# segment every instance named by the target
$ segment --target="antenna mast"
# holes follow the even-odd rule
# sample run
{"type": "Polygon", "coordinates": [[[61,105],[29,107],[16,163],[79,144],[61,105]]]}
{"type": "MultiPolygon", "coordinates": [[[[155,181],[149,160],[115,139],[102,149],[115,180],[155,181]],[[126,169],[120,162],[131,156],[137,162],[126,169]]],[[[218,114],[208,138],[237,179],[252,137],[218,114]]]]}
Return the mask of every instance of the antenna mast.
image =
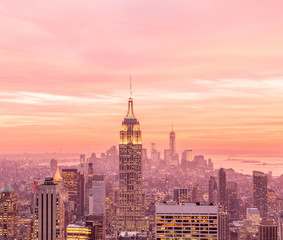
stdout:
{"type": "Polygon", "coordinates": [[[131,74],[130,77],[130,99],[132,96],[132,85],[131,74]]]}

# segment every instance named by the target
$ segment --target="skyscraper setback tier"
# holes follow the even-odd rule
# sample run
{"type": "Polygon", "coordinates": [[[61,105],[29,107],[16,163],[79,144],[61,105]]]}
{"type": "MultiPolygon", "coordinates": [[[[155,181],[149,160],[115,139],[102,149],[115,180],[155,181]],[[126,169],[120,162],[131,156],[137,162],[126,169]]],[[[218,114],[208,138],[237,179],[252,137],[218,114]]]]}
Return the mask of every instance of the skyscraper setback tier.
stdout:
{"type": "Polygon", "coordinates": [[[144,228],[144,209],[142,197],[142,149],[140,125],[133,113],[133,101],[130,97],[128,104],[128,112],[126,117],[122,123],[120,134],[119,155],[119,202],[117,212],[117,231],[136,231],[141,232],[144,228]]]}

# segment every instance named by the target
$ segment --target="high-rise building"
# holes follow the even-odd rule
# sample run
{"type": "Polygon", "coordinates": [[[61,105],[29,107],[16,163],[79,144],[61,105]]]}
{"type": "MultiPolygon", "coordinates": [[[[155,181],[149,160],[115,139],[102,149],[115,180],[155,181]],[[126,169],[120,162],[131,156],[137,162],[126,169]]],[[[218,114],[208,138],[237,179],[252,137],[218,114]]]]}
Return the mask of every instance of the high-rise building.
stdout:
{"type": "Polygon", "coordinates": [[[196,155],[195,154],[194,159],[193,161],[196,168],[207,168],[207,162],[204,157],[203,155],[196,155]]]}
{"type": "Polygon", "coordinates": [[[260,222],[260,211],[256,208],[247,208],[246,211],[246,218],[251,221],[251,224],[255,226],[258,226],[260,222]]]}
{"type": "Polygon", "coordinates": [[[172,131],[169,134],[169,148],[170,152],[171,164],[177,166],[179,165],[179,156],[177,152],[176,151],[176,135],[172,127],[172,131]]]}
{"type": "Polygon", "coordinates": [[[210,176],[209,183],[209,202],[217,203],[217,182],[215,177],[214,176],[210,176]]]}
{"type": "Polygon", "coordinates": [[[277,240],[277,227],[276,222],[272,219],[270,220],[263,220],[260,222],[259,229],[259,240],[277,240]]]}
{"type": "Polygon", "coordinates": [[[0,239],[17,239],[18,235],[18,204],[17,195],[14,189],[9,185],[8,184],[1,194],[0,205],[0,239]]]}
{"type": "Polygon", "coordinates": [[[142,193],[142,147],[140,125],[137,119],[135,118],[133,110],[133,101],[130,97],[128,104],[128,112],[122,123],[120,134],[119,155],[119,200],[117,212],[117,231],[136,231],[141,232],[144,228],[144,207],[142,193]]]}
{"type": "Polygon", "coordinates": [[[171,154],[169,149],[165,149],[164,152],[164,160],[167,166],[168,164],[169,166],[171,159],[171,154]]]}
{"type": "Polygon", "coordinates": [[[63,177],[62,179],[59,168],[58,167],[55,175],[54,178],[55,183],[56,182],[62,182],[63,181],[63,177]]]}
{"type": "Polygon", "coordinates": [[[57,169],[57,167],[58,161],[55,159],[51,159],[50,164],[50,170],[53,175],[56,171],[57,169]]]}
{"type": "Polygon", "coordinates": [[[179,204],[175,202],[168,202],[164,203],[158,203],[156,206],[156,240],[169,239],[218,239],[218,207],[213,204],[189,203],[185,203],[179,204]]]}
{"type": "Polygon", "coordinates": [[[218,227],[219,225],[218,238],[216,239],[221,240],[228,240],[229,238],[229,214],[226,212],[219,212],[218,217],[218,227]]]}
{"type": "Polygon", "coordinates": [[[224,207],[225,210],[227,210],[227,197],[226,180],[226,173],[224,169],[222,168],[221,168],[218,173],[219,181],[218,187],[219,185],[218,192],[218,201],[222,207],[224,207]]]}
{"type": "Polygon", "coordinates": [[[85,187],[84,182],[84,175],[82,171],[78,172],[77,169],[62,169],[62,174],[64,187],[68,189],[68,198],[69,202],[72,201],[74,205],[74,210],[76,210],[76,214],[79,216],[83,216],[84,210],[84,198],[85,194],[84,191],[85,187]]]}
{"type": "Polygon", "coordinates": [[[37,195],[35,200],[34,215],[34,240],[61,240],[64,235],[63,229],[64,231],[64,209],[63,205],[61,201],[60,192],[53,180],[53,178],[46,178],[44,184],[38,186],[38,190],[37,195]]]}
{"type": "Polygon", "coordinates": [[[187,202],[188,202],[189,198],[189,193],[187,188],[174,188],[174,201],[178,203],[187,202]]]}
{"type": "Polygon", "coordinates": [[[84,173],[85,171],[86,163],[85,165],[86,158],[85,154],[81,154],[80,157],[80,171],[84,173]]]}
{"type": "Polygon", "coordinates": [[[156,162],[157,164],[159,159],[158,158],[158,153],[156,148],[156,144],[155,143],[151,143],[151,162],[156,164],[156,162]]]}
{"type": "Polygon", "coordinates": [[[79,216],[83,216],[84,214],[85,198],[85,183],[84,172],[80,171],[78,174],[79,181],[78,182],[78,202],[77,206],[78,210],[77,212],[79,216]]]}
{"type": "Polygon", "coordinates": [[[105,228],[106,230],[105,217],[102,215],[90,215],[86,217],[86,226],[91,227],[92,231],[92,240],[104,240],[105,238],[105,228]]]}
{"type": "Polygon", "coordinates": [[[259,209],[260,211],[261,217],[266,217],[267,215],[267,175],[262,172],[257,171],[253,171],[253,193],[254,207],[259,209]]]}
{"type": "Polygon", "coordinates": [[[69,201],[73,201],[76,205],[78,201],[78,196],[79,180],[78,173],[77,169],[62,169],[62,175],[63,179],[64,187],[68,189],[68,199],[69,201]]]}
{"type": "Polygon", "coordinates": [[[188,149],[186,150],[182,153],[182,157],[181,162],[182,167],[186,169],[194,167],[193,166],[193,159],[192,150],[188,149]]]}
{"type": "Polygon", "coordinates": [[[182,154],[182,160],[184,160],[186,162],[192,162],[193,160],[192,150],[190,149],[185,150],[182,154]]]}
{"type": "Polygon", "coordinates": [[[91,187],[89,190],[88,203],[89,201],[89,208],[88,206],[89,212],[87,212],[91,215],[105,215],[105,189],[104,176],[102,175],[94,175],[93,178],[91,185],[91,187]]]}
{"type": "Polygon", "coordinates": [[[239,216],[239,208],[238,189],[238,185],[236,180],[233,180],[231,179],[227,181],[227,204],[228,212],[230,216],[230,220],[233,221],[234,221],[238,220],[239,216]]]}
{"type": "Polygon", "coordinates": [[[169,135],[169,148],[171,156],[171,160],[172,162],[174,161],[174,157],[176,152],[176,147],[175,132],[174,133],[173,128],[169,135]]]}
{"type": "Polygon", "coordinates": [[[71,224],[66,227],[67,236],[67,240],[89,240],[93,239],[92,236],[92,230],[90,226],[86,226],[83,224],[71,224]]]}
{"type": "Polygon", "coordinates": [[[200,185],[195,185],[192,189],[192,202],[199,202],[200,201],[199,186],[200,185]]]}

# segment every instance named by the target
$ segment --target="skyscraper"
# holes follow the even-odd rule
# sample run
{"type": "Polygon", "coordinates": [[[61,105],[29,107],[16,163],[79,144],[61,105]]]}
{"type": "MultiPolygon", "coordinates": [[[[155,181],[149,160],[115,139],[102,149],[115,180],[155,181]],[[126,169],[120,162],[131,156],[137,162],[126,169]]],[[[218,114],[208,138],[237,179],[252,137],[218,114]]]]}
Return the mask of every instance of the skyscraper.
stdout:
{"type": "Polygon", "coordinates": [[[46,178],[44,184],[38,186],[38,192],[35,200],[34,215],[34,240],[61,240],[63,236],[64,221],[63,220],[63,212],[64,212],[59,190],[53,180],[53,178],[46,178]]]}
{"type": "Polygon", "coordinates": [[[230,216],[230,220],[234,221],[238,220],[239,211],[239,207],[238,190],[238,185],[236,180],[231,180],[231,179],[227,181],[227,206],[228,212],[230,216]]]}
{"type": "Polygon", "coordinates": [[[9,185],[7,185],[5,189],[3,191],[1,195],[0,204],[0,239],[17,239],[18,233],[18,204],[17,195],[14,189],[9,185]]]}
{"type": "Polygon", "coordinates": [[[218,200],[220,204],[220,205],[224,207],[224,209],[227,209],[227,199],[226,182],[226,174],[224,169],[222,167],[219,171],[218,175],[219,179],[218,200]]]}
{"type": "Polygon", "coordinates": [[[105,215],[105,191],[104,176],[102,175],[94,175],[91,184],[91,188],[89,189],[89,193],[88,197],[89,207],[88,205],[89,212],[87,212],[91,215],[105,215]]]}
{"type": "Polygon", "coordinates": [[[174,201],[178,203],[187,202],[189,201],[189,192],[187,188],[174,188],[174,201]]]}
{"type": "Polygon", "coordinates": [[[119,155],[119,202],[117,212],[117,231],[141,231],[144,227],[144,209],[142,197],[142,147],[140,125],[137,119],[135,118],[133,110],[133,102],[132,98],[129,98],[128,105],[128,112],[122,123],[120,134],[119,155]]]}
{"type": "Polygon", "coordinates": [[[169,135],[169,148],[171,155],[171,159],[173,160],[176,148],[175,137],[175,131],[174,133],[173,128],[169,135]]]}
{"type": "Polygon", "coordinates": [[[78,201],[78,196],[79,196],[78,192],[79,184],[79,177],[77,169],[62,169],[62,174],[64,186],[65,187],[68,189],[68,199],[69,201],[73,201],[76,205],[78,201]]]}
{"type": "Polygon", "coordinates": [[[210,176],[209,183],[209,202],[213,202],[216,203],[217,201],[217,185],[216,178],[214,176],[210,176]]]}
{"type": "Polygon", "coordinates": [[[50,171],[54,174],[56,172],[57,168],[58,161],[54,159],[51,159],[50,164],[50,171]]]}
{"type": "Polygon", "coordinates": [[[260,211],[261,217],[266,217],[267,213],[267,175],[262,172],[257,171],[253,171],[253,193],[254,207],[259,209],[260,211]]]}
{"type": "Polygon", "coordinates": [[[68,189],[68,200],[73,202],[74,204],[74,210],[75,208],[77,216],[82,216],[84,212],[84,176],[83,172],[78,172],[77,169],[62,169],[62,175],[63,179],[64,187],[68,189]]]}
{"type": "Polygon", "coordinates": [[[218,238],[216,239],[221,240],[228,240],[229,238],[229,214],[226,212],[219,212],[218,217],[218,227],[219,225],[218,238]]]}
{"type": "Polygon", "coordinates": [[[277,226],[275,221],[271,219],[272,220],[263,220],[260,222],[259,229],[259,240],[277,240],[277,226]]]}
{"type": "Polygon", "coordinates": [[[169,148],[171,156],[171,164],[176,165],[180,164],[179,163],[179,161],[178,154],[176,152],[176,146],[175,133],[172,127],[172,130],[169,135],[169,148]]]}

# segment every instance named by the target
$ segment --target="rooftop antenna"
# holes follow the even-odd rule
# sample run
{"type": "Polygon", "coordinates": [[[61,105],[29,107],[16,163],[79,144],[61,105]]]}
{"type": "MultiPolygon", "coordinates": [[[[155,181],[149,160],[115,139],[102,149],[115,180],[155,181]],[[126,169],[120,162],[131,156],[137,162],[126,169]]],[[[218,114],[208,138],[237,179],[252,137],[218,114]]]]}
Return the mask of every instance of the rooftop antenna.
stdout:
{"type": "Polygon", "coordinates": [[[132,85],[131,74],[130,77],[130,99],[132,96],[132,85]]]}

